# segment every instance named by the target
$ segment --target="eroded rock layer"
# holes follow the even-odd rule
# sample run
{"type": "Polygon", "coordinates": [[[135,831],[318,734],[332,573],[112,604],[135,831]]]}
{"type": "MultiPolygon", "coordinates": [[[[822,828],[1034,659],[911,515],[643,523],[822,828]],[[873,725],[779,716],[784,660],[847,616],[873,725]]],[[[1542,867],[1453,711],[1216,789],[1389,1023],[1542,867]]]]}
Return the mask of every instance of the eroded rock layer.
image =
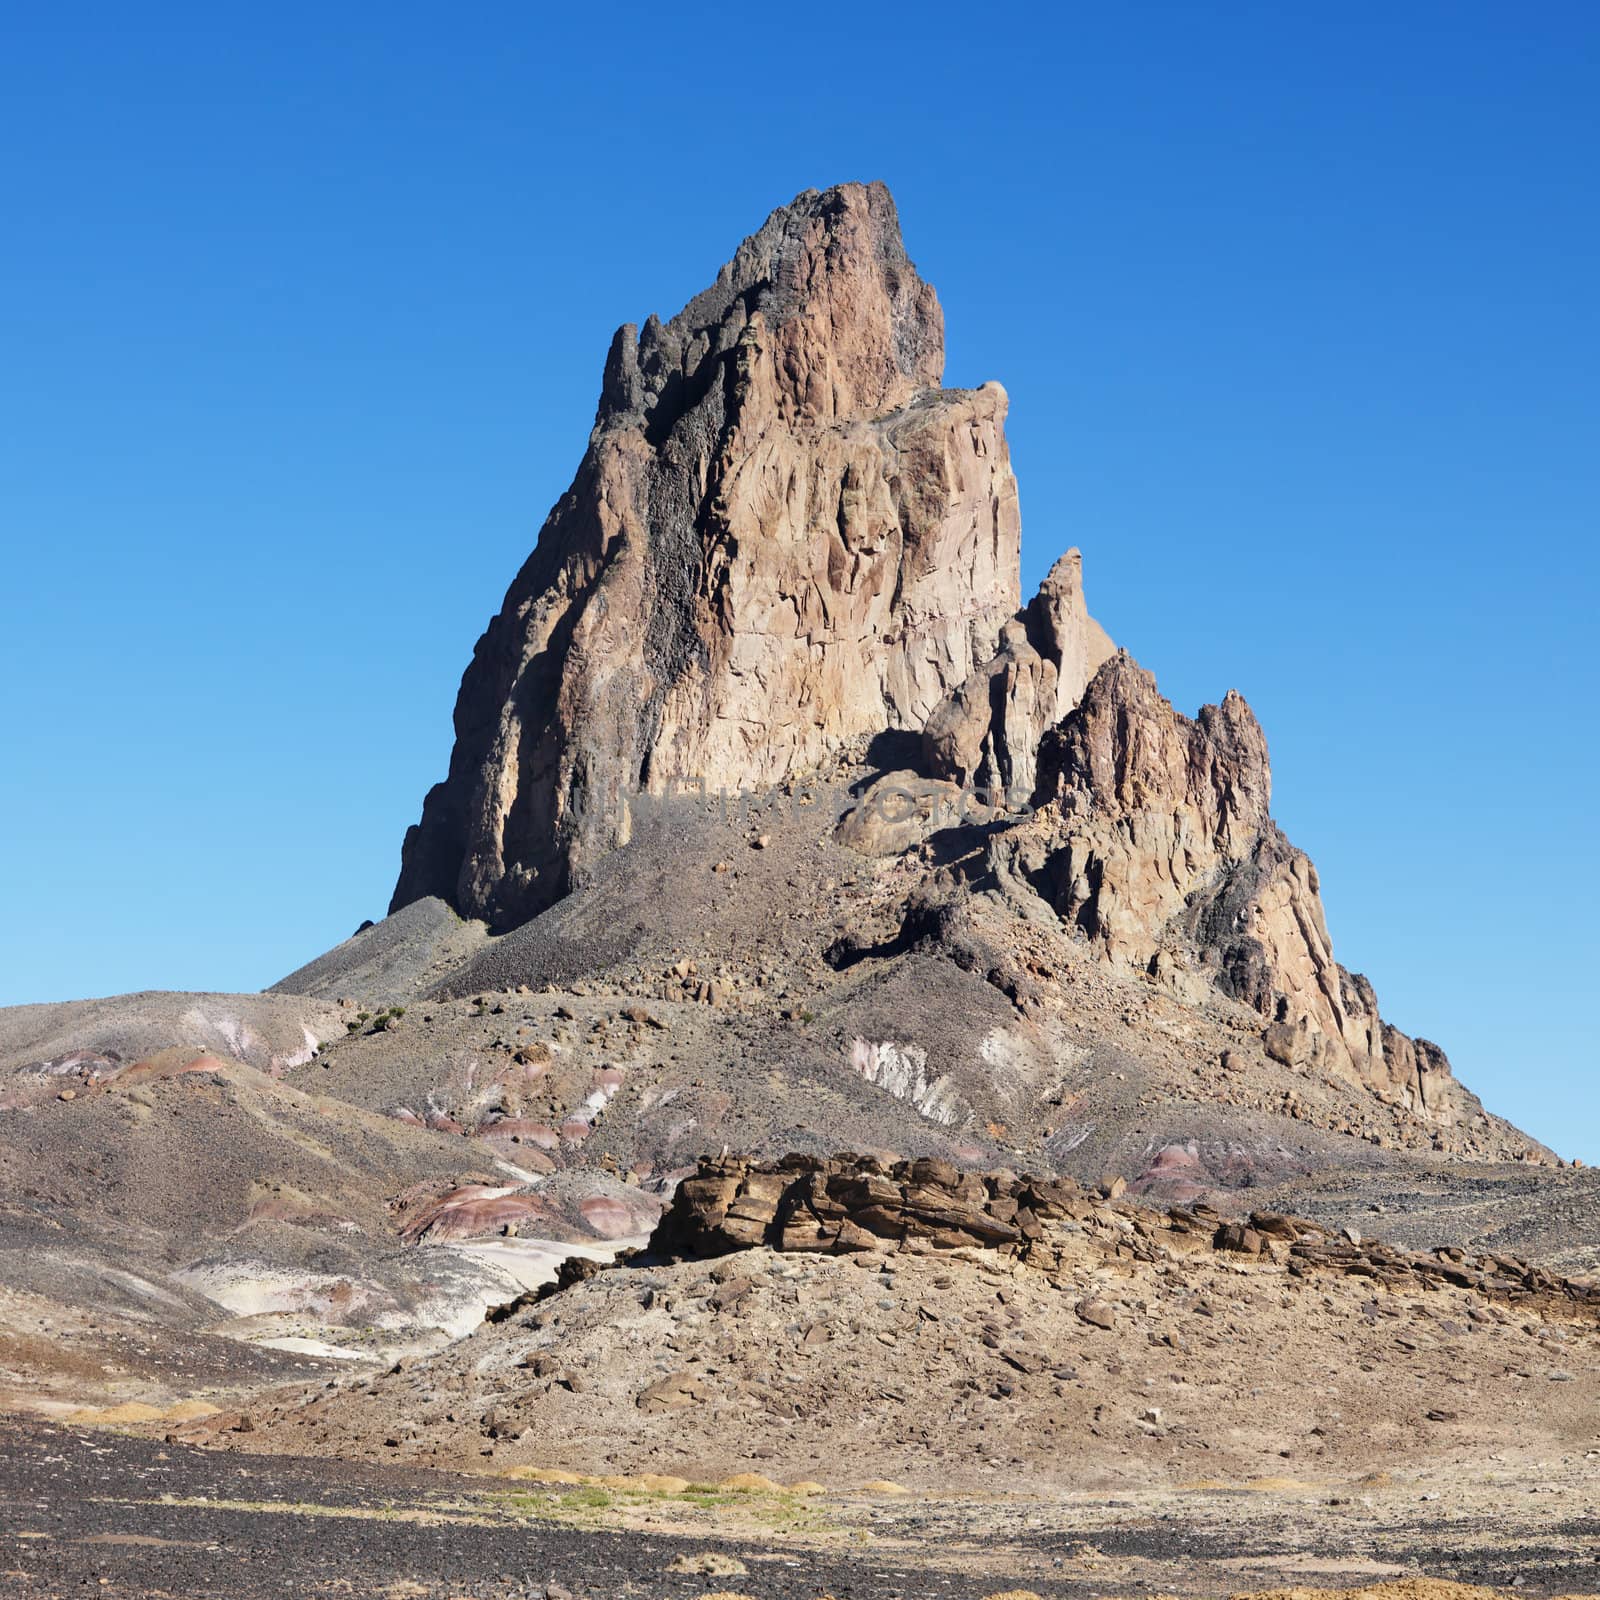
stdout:
{"type": "Polygon", "coordinates": [[[1068,1178],[964,1171],[947,1162],[928,1158],[890,1163],[855,1154],[828,1158],[797,1154],[769,1163],[734,1157],[703,1158],[693,1176],[681,1182],[650,1243],[651,1258],[696,1259],[763,1247],[784,1252],[838,1254],[898,1250],[996,1249],[1047,1270],[1059,1264],[1064,1238],[1086,1239],[1109,1259],[1154,1262],[1204,1249],[1283,1262],[1295,1276],[1316,1270],[1363,1278],[1396,1290],[1414,1285],[1468,1289],[1500,1302],[1584,1318],[1600,1316],[1600,1284],[1565,1278],[1502,1252],[1472,1253],[1454,1246],[1414,1252],[1298,1216],[1258,1210],[1231,1221],[1206,1204],[1155,1209],[1124,1197],[1120,1181],[1093,1195],[1068,1178]]]}

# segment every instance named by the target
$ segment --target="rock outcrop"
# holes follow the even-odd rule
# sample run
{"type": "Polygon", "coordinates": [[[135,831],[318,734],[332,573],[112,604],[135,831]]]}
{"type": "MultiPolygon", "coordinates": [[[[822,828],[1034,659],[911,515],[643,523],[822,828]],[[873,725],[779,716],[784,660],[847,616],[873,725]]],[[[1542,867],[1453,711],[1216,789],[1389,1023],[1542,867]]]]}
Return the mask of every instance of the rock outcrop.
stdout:
{"type": "Polygon", "coordinates": [[[1334,960],[1314,864],[1288,841],[1270,817],[1271,780],[1265,736],[1245,700],[1235,691],[1191,720],[1179,714],[1158,691],[1153,676],[1124,652],[1108,659],[1042,749],[1039,815],[1009,843],[1015,859],[1062,917],[1114,961],[1145,970],[1198,999],[1214,986],[1261,1014],[1266,1052],[1289,1068],[1347,1078],[1443,1128],[1482,1117],[1482,1105],[1453,1076],[1444,1053],[1428,1041],[1411,1039],[1381,1019],[1372,985],[1334,960]]]}
{"type": "Polygon", "coordinates": [[[1038,1234],[1037,1212],[1064,1215],[1061,1206],[1080,1192],[1071,1180],[1003,1184],[930,1157],[890,1165],[870,1157],[842,1156],[827,1160],[798,1153],[767,1164],[740,1158],[703,1158],[695,1174],[681,1182],[649,1245],[654,1254],[699,1257],[767,1244],[782,1250],[839,1253],[877,1248],[886,1240],[921,1239],[934,1248],[1015,1245],[1038,1234]]]}
{"type": "Polygon", "coordinates": [[[1232,1221],[1205,1204],[1156,1209],[1123,1197],[1117,1184],[1104,1184],[1096,1195],[1069,1179],[965,1171],[933,1158],[894,1162],[850,1154],[825,1159],[796,1153],[771,1163],[726,1156],[702,1158],[694,1175],[680,1184],[649,1243],[651,1259],[698,1259],[764,1247],[784,1252],[843,1254],[900,1249],[918,1251],[976,1248],[1002,1251],[1047,1271],[1085,1247],[1106,1260],[1156,1262],[1207,1250],[1284,1262],[1292,1276],[1320,1271],[1372,1280],[1390,1289],[1453,1287],[1472,1290],[1492,1300],[1587,1319],[1600,1316],[1600,1284],[1565,1278],[1501,1252],[1472,1253],[1454,1246],[1414,1252],[1297,1216],[1258,1210],[1232,1221]]]}
{"type": "Polygon", "coordinates": [[[669,322],[622,327],[612,342],[594,431],[583,463],[474,653],[459,693],[449,777],[427,795],[421,822],[407,833],[393,910],[429,894],[500,927],[524,920],[564,894],[592,857],[629,837],[629,795],[693,783],[732,791],[767,785],[808,769],[848,742],[889,729],[919,731],[942,698],[969,678],[1019,604],[1017,493],[1004,436],[1004,389],[942,390],[943,326],[938,299],[907,258],[890,193],[879,183],[804,193],[745,241],[715,283],[669,322]]]}

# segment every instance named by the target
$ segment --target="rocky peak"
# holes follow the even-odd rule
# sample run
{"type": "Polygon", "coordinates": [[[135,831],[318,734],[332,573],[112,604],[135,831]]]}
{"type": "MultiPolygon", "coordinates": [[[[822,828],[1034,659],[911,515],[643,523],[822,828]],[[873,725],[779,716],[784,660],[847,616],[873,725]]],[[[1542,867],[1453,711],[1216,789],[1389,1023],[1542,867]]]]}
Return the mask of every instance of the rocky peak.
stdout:
{"type": "Polygon", "coordinates": [[[450,769],[407,836],[392,910],[432,894],[500,930],[529,919],[584,882],[596,862],[631,837],[641,797],[688,787],[754,792],[807,774],[891,730],[920,736],[921,766],[870,777],[837,838],[863,854],[900,855],[971,812],[964,786],[978,787],[987,850],[971,854],[998,883],[1033,886],[1060,921],[1027,894],[1012,905],[1200,1007],[1230,999],[1257,1016],[1265,1050],[1289,1071],[1347,1080],[1441,1127],[1484,1117],[1439,1050],[1382,1022],[1371,985],[1333,959],[1315,867],[1273,824],[1266,738],[1237,692],[1187,719],[1087,613],[1078,551],[1067,551],[1025,607],[1019,594],[1020,515],[1004,430],[1008,399],[999,385],[943,390],[943,322],[937,298],[907,257],[889,192],[878,183],[807,192],[773,214],[682,312],[619,330],[606,360],[596,424],[582,463],[477,647],[459,689],[450,769]]]}
{"type": "Polygon", "coordinates": [[[665,324],[652,314],[640,330],[630,323],[617,330],[606,365],[596,428],[645,425],[660,437],[701,398],[731,354],[734,380],[748,397],[752,376],[765,365],[766,398],[785,422],[820,421],[893,410],[918,391],[940,386],[944,360],[943,316],[933,286],[921,280],[905,250],[893,198],[882,183],[808,191],[770,217],[718,273],[717,281],[665,324]]]}
{"type": "Polygon", "coordinates": [[[1064,919],[1114,963],[1132,966],[1198,1003],[1219,990],[1261,1015],[1266,1052],[1291,1070],[1346,1079],[1442,1127],[1483,1119],[1482,1106],[1453,1076],[1443,1051],[1382,1021],[1372,984],[1335,961],[1313,862],[1287,840],[1270,816],[1271,778],[1265,734],[1237,690],[1189,720],[1159,693],[1153,676],[1123,651],[1101,665],[1077,705],[1045,739],[1040,755],[1039,814],[1004,846],[1064,919]]]}
{"type": "Polygon", "coordinates": [[[943,324],[936,296],[907,258],[890,194],[877,183],[804,193],[744,242],[712,286],[670,320],[619,331],[607,360],[597,421],[584,461],[475,651],[458,696],[450,771],[407,836],[393,909],[430,894],[501,927],[526,919],[567,892],[593,858],[630,837],[630,795],[688,782],[744,791],[808,771],[850,742],[889,729],[919,730],[944,696],[967,679],[1019,604],[1020,521],[1004,431],[1007,397],[997,383],[972,391],[942,390],[943,324]]]}
{"type": "Polygon", "coordinates": [[[1179,714],[1158,690],[1154,676],[1123,650],[1108,659],[1091,680],[1073,714],[1064,718],[1043,760],[1052,770],[1048,788],[1070,810],[1095,808],[1127,820],[1177,804],[1198,822],[1198,835],[1223,861],[1236,861],[1249,851],[1269,817],[1272,780],[1265,736],[1248,704],[1235,689],[1228,692],[1219,706],[1206,705],[1193,721],[1179,714]]]}

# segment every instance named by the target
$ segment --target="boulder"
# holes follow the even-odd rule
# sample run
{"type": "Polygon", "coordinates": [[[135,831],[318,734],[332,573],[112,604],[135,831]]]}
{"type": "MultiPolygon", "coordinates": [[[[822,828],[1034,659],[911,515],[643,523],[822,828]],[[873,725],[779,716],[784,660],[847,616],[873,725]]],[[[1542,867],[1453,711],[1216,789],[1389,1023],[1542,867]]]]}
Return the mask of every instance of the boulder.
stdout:
{"type": "Polygon", "coordinates": [[[1104,1301],[1096,1300],[1083,1300],[1076,1303],[1075,1312],[1079,1319],[1088,1325],[1107,1331],[1115,1330],[1116,1325],[1116,1316],[1114,1307],[1104,1301]]]}

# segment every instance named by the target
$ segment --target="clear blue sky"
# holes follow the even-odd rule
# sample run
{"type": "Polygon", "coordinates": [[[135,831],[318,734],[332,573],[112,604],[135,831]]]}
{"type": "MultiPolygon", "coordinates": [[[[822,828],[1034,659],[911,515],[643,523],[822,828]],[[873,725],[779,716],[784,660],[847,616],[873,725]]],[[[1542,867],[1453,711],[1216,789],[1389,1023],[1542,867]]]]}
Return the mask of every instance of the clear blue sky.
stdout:
{"type": "Polygon", "coordinates": [[[1443,1042],[1467,1083],[1565,1154],[1600,1160],[1594,896],[1597,523],[1600,518],[1600,9],[1584,4],[695,7],[151,5],[12,8],[0,57],[0,528],[3,532],[0,1001],[58,998],[147,987],[261,987],[385,908],[403,831],[446,762],[453,693],[473,642],[581,455],[613,327],[677,309],[770,209],[806,187],[879,176],[895,189],[910,250],[945,302],[951,382],[1007,384],[1030,585],[1067,544],[1081,545],[1092,606],[1185,711],[1240,687],[1270,734],[1280,821],[1321,868],[1338,954],[1374,980],[1391,1020],[1443,1042]]]}

